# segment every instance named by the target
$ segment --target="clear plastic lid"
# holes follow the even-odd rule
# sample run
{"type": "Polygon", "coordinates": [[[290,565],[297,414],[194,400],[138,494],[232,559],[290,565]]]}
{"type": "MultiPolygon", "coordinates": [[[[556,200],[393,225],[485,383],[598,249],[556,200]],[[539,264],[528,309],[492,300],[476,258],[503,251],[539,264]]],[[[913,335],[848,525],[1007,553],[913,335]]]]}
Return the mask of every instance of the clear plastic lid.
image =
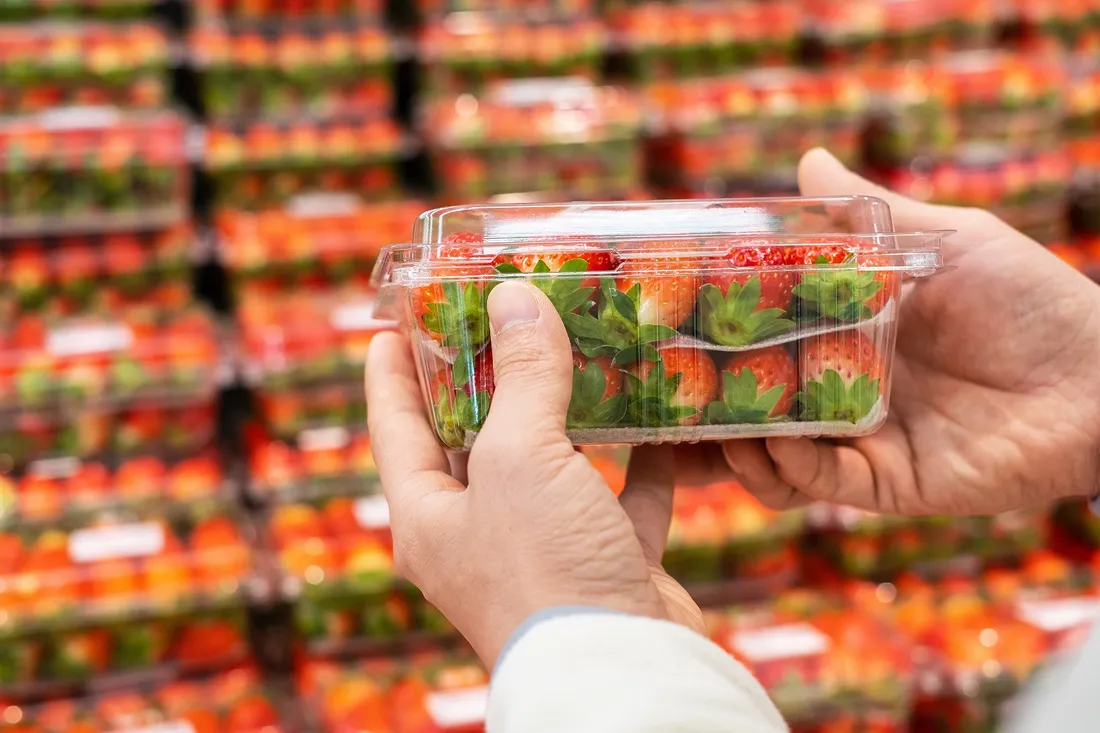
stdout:
{"type": "Polygon", "coordinates": [[[0,635],[18,635],[44,629],[64,629],[96,622],[117,622],[146,613],[175,614],[240,603],[257,590],[251,545],[255,539],[249,524],[231,514],[178,515],[168,519],[146,519],[117,510],[70,529],[23,528],[0,533],[0,544],[4,549],[0,578],[0,595],[5,599],[0,617],[0,635]]]}
{"type": "Polygon", "coordinates": [[[88,697],[53,699],[45,702],[0,706],[0,716],[14,733],[101,733],[107,731],[138,733],[194,733],[211,730],[231,730],[241,733],[283,733],[284,710],[279,706],[279,697],[264,685],[259,669],[249,664],[197,679],[183,677],[127,686],[121,690],[101,692],[88,697]]]}
{"type": "Polygon", "coordinates": [[[121,509],[142,517],[158,517],[204,511],[227,505],[232,500],[234,485],[224,473],[220,457],[216,451],[209,450],[186,458],[167,460],[153,456],[135,457],[108,464],[93,460],[85,461],[74,456],[42,459],[31,462],[16,474],[0,475],[0,526],[27,527],[34,525],[68,526],[110,509],[121,509]]]}
{"type": "Polygon", "coordinates": [[[393,159],[403,152],[405,139],[395,123],[385,118],[355,122],[340,121],[325,123],[308,122],[275,124],[263,123],[247,126],[212,125],[207,130],[204,148],[205,165],[215,173],[240,169],[279,170],[315,167],[352,165],[393,159]]]}
{"type": "Polygon", "coordinates": [[[77,405],[83,408],[117,406],[152,400],[164,400],[210,394],[221,377],[218,340],[214,322],[209,312],[197,307],[172,314],[143,310],[116,317],[92,316],[52,319],[24,315],[0,332],[0,413],[77,405]]]}
{"type": "Polygon", "coordinates": [[[371,450],[369,437],[364,430],[355,431],[339,425],[304,430],[286,441],[273,438],[258,426],[251,426],[246,437],[251,492],[262,500],[306,499],[334,495],[355,495],[377,492],[378,473],[371,450]]]}

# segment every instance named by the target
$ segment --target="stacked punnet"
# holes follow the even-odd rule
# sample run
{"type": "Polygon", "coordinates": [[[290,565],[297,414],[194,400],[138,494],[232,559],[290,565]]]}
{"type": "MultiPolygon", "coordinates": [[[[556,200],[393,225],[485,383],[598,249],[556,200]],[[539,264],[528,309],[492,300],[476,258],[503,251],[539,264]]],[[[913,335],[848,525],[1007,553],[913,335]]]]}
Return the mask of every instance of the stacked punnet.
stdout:
{"type": "Polygon", "coordinates": [[[820,199],[775,199],[549,206],[452,207],[422,214],[413,236],[420,244],[385,247],[374,275],[381,292],[377,317],[402,321],[411,336],[436,431],[446,446],[468,449],[489,411],[494,386],[486,302],[493,287],[510,279],[528,279],[546,294],[563,320],[573,350],[574,372],[567,427],[577,444],[662,442],[760,435],[858,435],[875,430],[885,417],[892,355],[903,280],[937,272],[941,233],[894,233],[887,204],[871,197],[820,199]]]}

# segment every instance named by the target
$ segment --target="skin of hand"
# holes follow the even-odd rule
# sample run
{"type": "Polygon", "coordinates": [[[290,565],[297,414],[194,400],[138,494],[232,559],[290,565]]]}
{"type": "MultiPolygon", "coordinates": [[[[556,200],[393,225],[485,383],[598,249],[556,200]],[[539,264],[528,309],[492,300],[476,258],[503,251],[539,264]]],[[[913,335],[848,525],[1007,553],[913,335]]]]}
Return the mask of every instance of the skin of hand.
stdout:
{"type": "Polygon", "coordinates": [[[433,434],[426,412],[408,339],[397,333],[378,334],[368,352],[366,387],[372,447],[390,509],[396,566],[461,632],[490,669],[510,636],[532,613],[556,606],[589,606],[673,621],[705,633],[702,615],[690,596],[660,567],[671,519],[675,467],[672,449],[660,445],[633,451],[625,490],[617,499],[597,470],[568,441],[565,427],[572,382],[572,362],[567,333],[551,302],[538,289],[525,283],[507,282],[496,286],[488,300],[496,388],[489,413],[464,467],[453,465],[433,434]]]}
{"type": "Polygon", "coordinates": [[[783,438],[730,441],[720,446],[690,446],[679,451],[680,484],[736,478],[767,505],[782,509],[822,499],[878,512],[904,514],[988,514],[1041,504],[1066,497],[1094,495],[1100,488],[1100,288],[1043,247],[983,210],[922,204],[879,188],[850,171],[820,148],[806,153],[799,167],[799,187],[805,196],[865,194],[888,201],[897,231],[958,230],[942,244],[946,270],[906,290],[901,307],[889,413],[885,426],[871,436],[839,441],[783,438]]]}

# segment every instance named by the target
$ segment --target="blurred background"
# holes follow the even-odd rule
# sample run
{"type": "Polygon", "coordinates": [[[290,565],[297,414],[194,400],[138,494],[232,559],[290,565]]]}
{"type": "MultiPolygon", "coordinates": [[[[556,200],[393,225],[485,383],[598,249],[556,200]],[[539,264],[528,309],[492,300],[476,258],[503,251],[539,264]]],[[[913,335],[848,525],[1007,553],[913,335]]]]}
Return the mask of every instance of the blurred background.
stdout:
{"type": "MultiPolygon", "coordinates": [[[[468,733],[482,730],[487,677],[440,614],[393,575],[386,503],[379,495],[359,382],[364,348],[381,324],[372,319],[369,272],[381,245],[408,238],[415,215],[431,206],[474,202],[718,197],[793,193],[798,155],[821,144],[866,175],[920,199],[990,208],[1087,273],[1100,271],[1100,0],[762,0],[658,2],[611,0],[0,0],[0,729],[22,733],[468,733]]],[[[824,505],[781,515],[765,510],[734,484],[678,491],[667,566],[708,607],[714,639],[751,666],[800,733],[991,733],[1029,676],[1077,642],[1100,608],[1100,523],[1078,504],[988,518],[899,520],[824,505]]],[[[622,489],[624,450],[590,451],[614,489],[622,489]]]]}

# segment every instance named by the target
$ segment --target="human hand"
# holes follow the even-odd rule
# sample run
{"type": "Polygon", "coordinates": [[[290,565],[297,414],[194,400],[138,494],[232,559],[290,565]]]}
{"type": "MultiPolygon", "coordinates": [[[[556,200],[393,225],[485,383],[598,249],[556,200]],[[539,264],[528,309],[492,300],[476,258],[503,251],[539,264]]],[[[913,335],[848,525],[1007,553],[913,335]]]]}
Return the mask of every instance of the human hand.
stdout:
{"type": "Polygon", "coordinates": [[[689,447],[678,456],[687,483],[731,477],[723,464],[767,505],[780,509],[821,499],[888,514],[989,514],[1043,503],[1065,497],[1090,495],[1100,489],[1100,382],[1095,374],[1100,358],[1100,288],[1033,241],[985,211],[919,203],[877,187],[848,170],[822,149],[804,155],[799,171],[800,189],[805,196],[860,194],[877,196],[889,202],[897,230],[957,229],[943,244],[944,263],[951,268],[908,291],[902,303],[889,416],[884,426],[872,436],[840,441],[780,438],[726,442],[721,448],[704,446],[689,447]]]}
{"type": "Polygon", "coordinates": [[[557,606],[590,606],[674,621],[705,632],[701,614],[689,595],[660,568],[671,519],[674,471],[672,451],[662,446],[638,449],[633,452],[625,489],[618,500],[596,469],[568,442],[565,426],[574,370],[567,333],[551,302],[536,287],[511,281],[497,286],[488,299],[495,381],[492,406],[463,471],[453,471],[426,415],[409,342],[397,333],[383,333],[373,338],[368,355],[366,387],[372,447],[390,508],[396,566],[464,635],[487,666],[492,667],[511,633],[536,611],[557,606]]]}

